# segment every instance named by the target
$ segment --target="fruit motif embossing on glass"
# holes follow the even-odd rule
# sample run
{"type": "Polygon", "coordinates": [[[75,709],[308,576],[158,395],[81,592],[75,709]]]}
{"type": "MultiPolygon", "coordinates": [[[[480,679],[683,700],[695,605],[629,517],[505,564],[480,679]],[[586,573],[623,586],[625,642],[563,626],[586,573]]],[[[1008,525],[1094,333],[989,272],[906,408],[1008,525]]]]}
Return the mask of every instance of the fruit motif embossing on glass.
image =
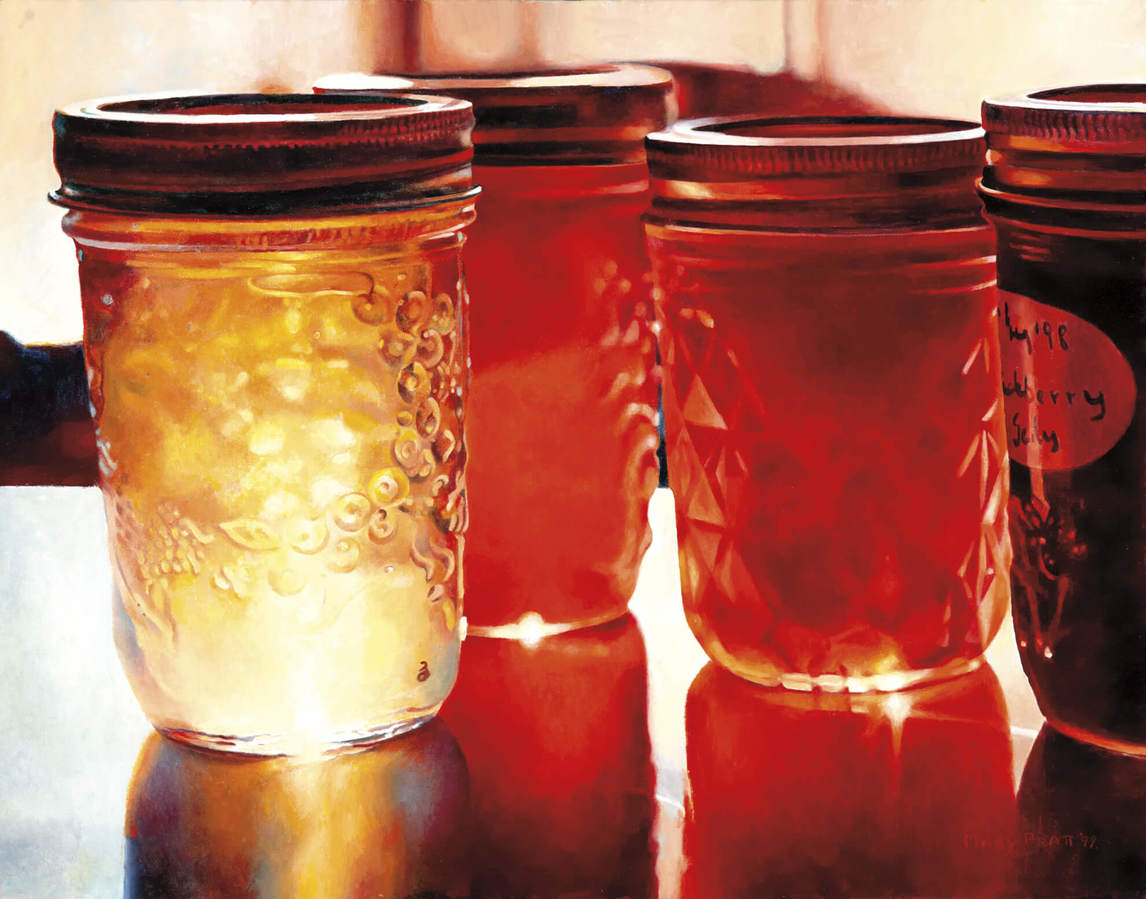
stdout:
{"type": "Polygon", "coordinates": [[[118,566],[136,625],[174,642],[179,618],[171,613],[174,595],[192,589],[196,602],[292,597],[298,617],[314,630],[331,624],[359,591],[326,588],[326,571],[347,574],[364,565],[362,590],[378,565],[420,571],[451,630],[457,619],[456,544],[464,519],[464,495],[456,467],[446,467],[461,450],[459,402],[463,377],[454,300],[448,293],[427,294],[429,271],[425,266],[407,271],[265,275],[235,280],[195,299],[199,315],[229,323],[206,341],[170,302],[171,289],[157,272],[139,276],[168,299],[155,305],[147,289],[136,289],[104,309],[123,318],[101,345],[89,344],[103,477],[116,492],[115,521],[120,541],[131,550],[118,566]],[[170,491],[174,466],[201,472],[200,453],[232,454],[244,471],[234,482],[207,483],[191,478],[177,494],[170,491]],[[102,379],[103,358],[114,356],[120,375],[109,388],[102,379]],[[360,330],[372,330],[377,359],[364,358],[360,330]],[[154,492],[152,480],[167,484],[165,497],[154,492]],[[236,509],[250,509],[249,517],[227,518],[236,509]],[[184,417],[187,409],[208,410],[184,417]],[[401,528],[406,539],[391,540],[401,528]]]}
{"type": "MultiPolygon", "coordinates": [[[[262,629],[275,630],[284,661],[317,637],[360,632],[376,611],[408,621],[422,615],[446,632],[456,631],[459,613],[458,543],[465,526],[461,410],[465,370],[454,283],[435,291],[429,264],[363,266],[358,272],[323,268],[262,274],[216,265],[196,271],[181,265],[173,278],[162,261],[151,260],[134,265],[131,280],[105,284],[93,277],[86,290],[100,298],[87,305],[91,327],[87,349],[98,431],[101,473],[108,495],[118,581],[135,642],[145,654],[180,643],[182,653],[197,647],[207,656],[224,620],[231,638],[263,642],[262,629]],[[195,275],[211,279],[210,291],[179,288],[195,275]],[[102,376],[107,363],[118,373],[110,382],[102,376]],[[290,636],[271,622],[288,620],[290,636]]],[[[388,675],[417,686],[443,664],[422,655],[388,675]]]]}

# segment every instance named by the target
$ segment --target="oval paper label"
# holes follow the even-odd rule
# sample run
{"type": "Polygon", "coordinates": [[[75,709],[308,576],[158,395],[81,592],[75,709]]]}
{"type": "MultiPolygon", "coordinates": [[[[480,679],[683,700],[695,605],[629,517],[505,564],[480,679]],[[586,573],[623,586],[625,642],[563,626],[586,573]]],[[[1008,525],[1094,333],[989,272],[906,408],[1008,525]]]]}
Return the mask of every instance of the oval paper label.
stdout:
{"type": "Polygon", "coordinates": [[[1080,467],[1108,453],[1126,431],[1135,412],[1136,386],[1132,369],[1122,353],[1105,333],[1075,314],[1001,289],[997,294],[1008,447],[1011,457],[1028,467],[1054,471],[1080,467]]]}

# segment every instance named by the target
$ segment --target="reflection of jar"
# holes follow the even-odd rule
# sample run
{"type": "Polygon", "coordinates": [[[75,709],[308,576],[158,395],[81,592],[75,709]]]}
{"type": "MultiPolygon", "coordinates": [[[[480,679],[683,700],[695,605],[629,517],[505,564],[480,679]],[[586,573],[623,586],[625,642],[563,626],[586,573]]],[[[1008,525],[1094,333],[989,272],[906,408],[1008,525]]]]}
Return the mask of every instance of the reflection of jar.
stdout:
{"type": "Polygon", "coordinates": [[[562,626],[587,625],[616,618],[625,611],[648,541],[647,502],[657,483],[655,412],[657,400],[646,259],[639,221],[648,197],[642,136],[666,123],[671,77],[661,70],[630,66],[602,66],[582,70],[523,74],[425,77],[332,76],[319,82],[319,90],[404,90],[460,96],[474,103],[475,180],[483,186],[482,209],[466,248],[466,279],[480,313],[472,321],[473,376],[467,424],[469,502],[475,524],[466,544],[467,617],[473,634],[526,619],[562,626]]]}
{"type": "Polygon", "coordinates": [[[599,895],[641,897],[652,894],[653,864],[650,842],[654,801],[654,778],[647,718],[647,681],[645,647],[635,619],[627,615],[616,622],[528,642],[479,636],[467,639],[458,684],[440,714],[456,736],[469,766],[475,825],[473,849],[473,895],[550,897],[599,895]]]}
{"type": "Polygon", "coordinates": [[[685,705],[688,763],[684,847],[686,862],[682,894],[687,899],[775,896],[999,896],[1005,887],[1014,816],[1011,744],[1005,705],[998,681],[989,667],[944,683],[896,693],[850,696],[765,689],[709,665],[694,680],[685,705]]]}
{"type": "Polygon", "coordinates": [[[689,623],[711,657],[739,675],[766,684],[832,690],[889,690],[974,666],[1005,614],[1007,598],[1006,472],[998,369],[991,239],[972,186],[983,155],[982,132],[968,123],[906,118],[703,119],[647,138],[654,195],[646,226],[658,292],[670,485],[676,498],[683,595],[689,623]]]}
{"type": "Polygon", "coordinates": [[[1076,737],[1125,751],[1146,752],[1146,416],[1146,401],[1135,380],[1146,372],[1146,167],[1146,84],[1049,90],[983,104],[991,158],[981,181],[984,203],[997,231],[1003,377],[1012,478],[1013,612],[1022,661],[1044,714],[1052,725],[1076,737]]]}
{"type": "Polygon", "coordinates": [[[299,96],[204,96],[81,103],[56,114],[56,160],[64,183],[53,199],[70,208],[63,225],[78,247],[88,370],[116,580],[117,640],[127,675],[149,719],[167,734],[224,748],[271,753],[380,737],[411,727],[434,713],[453,685],[459,647],[460,543],[465,521],[461,419],[466,382],[465,305],[460,259],[462,230],[473,217],[469,103],[431,98],[392,98],[372,103],[299,96]]]}
{"type": "Polygon", "coordinates": [[[465,762],[450,731],[436,720],[417,732],[366,750],[313,760],[243,758],[207,753],[152,735],[141,750],[126,802],[125,896],[201,897],[422,896],[468,896],[467,862],[470,823],[465,762]]]}
{"type": "Polygon", "coordinates": [[[1069,738],[1045,726],[1027,759],[1018,794],[1019,815],[1016,896],[1031,899],[1071,896],[1116,897],[1141,897],[1146,894],[1146,762],[1142,758],[1113,753],[1069,738]]]}

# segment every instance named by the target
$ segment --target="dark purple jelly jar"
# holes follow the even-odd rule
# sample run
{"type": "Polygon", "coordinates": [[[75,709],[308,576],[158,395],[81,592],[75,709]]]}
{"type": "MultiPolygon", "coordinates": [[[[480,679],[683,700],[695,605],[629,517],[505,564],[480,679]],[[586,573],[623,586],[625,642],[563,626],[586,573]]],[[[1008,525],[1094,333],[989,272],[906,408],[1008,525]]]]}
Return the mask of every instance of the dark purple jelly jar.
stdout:
{"type": "Polygon", "coordinates": [[[1146,85],[1102,85],[1043,90],[982,105],[990,153],[980,189],[998,237],[999,326],[1012,490],[1010,525],[1014,551],[1012,571],[1013,612],[1021,657],[1043,712],[1054,728],[1074,737],[1120,751],[1146,753],[1146,405],[1137,384],[1146,373],[1146,85]]]}

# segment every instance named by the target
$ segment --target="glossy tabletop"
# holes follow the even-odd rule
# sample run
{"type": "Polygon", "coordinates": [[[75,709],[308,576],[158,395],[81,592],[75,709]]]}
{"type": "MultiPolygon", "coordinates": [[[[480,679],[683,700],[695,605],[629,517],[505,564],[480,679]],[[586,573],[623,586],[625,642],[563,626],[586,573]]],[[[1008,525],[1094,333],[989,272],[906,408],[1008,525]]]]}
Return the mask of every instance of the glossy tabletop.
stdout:
{"type": "Polygon", "coordinates": [[[140,713],[119,668],[111,636],[111,579],[101,498],[91,487],[0,487],[0,577],[4,626],[0,632],[0,897],[253,896],[721,897],[726,896],[1131,896],[1146,890],[1146,761],[1100,753],[1047,732],[1019,664],[1012,633],[1006,626],[977,672],[944,684],[891,695],[856,697],[764,691],[709,666],[680,609],[671,493],[659,490],[650,508],[654,539],[628,617],[598,628],[534,641],[467,639],[459,682],[437,722],[386,744],[325,759],[258,759],[203,753],[156,737],[140,713]]]}

